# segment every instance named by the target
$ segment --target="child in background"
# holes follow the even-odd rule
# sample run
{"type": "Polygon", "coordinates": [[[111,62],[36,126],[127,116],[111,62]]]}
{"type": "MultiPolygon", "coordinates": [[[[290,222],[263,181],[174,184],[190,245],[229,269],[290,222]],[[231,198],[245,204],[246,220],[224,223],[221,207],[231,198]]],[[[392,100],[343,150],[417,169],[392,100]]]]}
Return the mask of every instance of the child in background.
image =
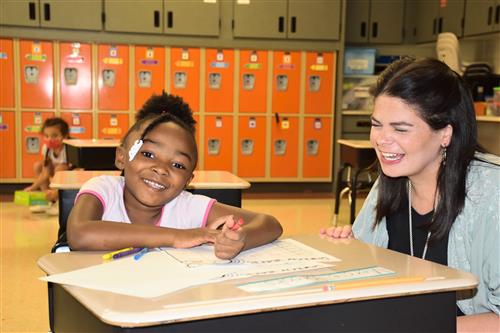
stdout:
{"type": "MultiPolygon", "coordinates": [[[[24,191],[35,191],[37,190],[45,192],[47,201],[54,203],[58,200],[58,192],[54,189],[50,189],[50,180],[54,175],[56,171],[67,170],[71,167],[67,162],[65,146],[63,140],[69,138],[69,126],[63,119],[55,117],[46,119],[42,126],[41,130],[44,142],[42,149],[43,161],[37,161],[34,165],[34,170],[36,178],[32,185],[28,186],[24,191]]],[[[31,212],[45,212],[48,207],[44,206],[34,206],[31,212]]]]}
{"type": "MultiPolygon", "coordinates": [[[[68,220],[67,236],[70,247],[76,250],[113,250],[128,247],[144,247],[151,248],[165,246],[180,248],[187,248],[213,242],[215,256],[224,259],[232,258],[242,251],[274,241],[282,234],[282,227],[274,217],[256,213],[220,203],[206,196],[193,194],[184,190],[192,179],[198,156],[194,133],[194,121],[190,108],[185,108],[184,118],[189,119],[187,123],[173,115],[178,113],[167,110],[162,114],[154,113],[136,122],[126,134],[121,145],[116,152],[116,166],[123,171],[123,176],[99,176],[88,181],[80,190],[68,220]]],[[[182,103],[176,106],[186,105],[182,103]]]]}

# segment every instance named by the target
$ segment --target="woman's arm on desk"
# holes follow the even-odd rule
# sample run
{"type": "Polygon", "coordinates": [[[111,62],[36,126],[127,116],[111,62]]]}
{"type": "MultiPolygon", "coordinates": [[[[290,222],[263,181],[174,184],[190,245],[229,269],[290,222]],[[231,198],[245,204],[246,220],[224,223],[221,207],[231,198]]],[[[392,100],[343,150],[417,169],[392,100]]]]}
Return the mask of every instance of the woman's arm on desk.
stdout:
{"type": "Polygon", "coordinates": [[[347,225],[343,226],[326,228],[321,228],[320,231],[320,235],[322,235],[327,236],[327,237],[336,239],[341,238],[354,238],[351,225],[347,225]]]}
{"type": "Polygon", "coordinates": [[[486,313],[471,315],[457,317],[457,333],[474,332],[500,332],[500,316],[492,312],[486,313]]]}

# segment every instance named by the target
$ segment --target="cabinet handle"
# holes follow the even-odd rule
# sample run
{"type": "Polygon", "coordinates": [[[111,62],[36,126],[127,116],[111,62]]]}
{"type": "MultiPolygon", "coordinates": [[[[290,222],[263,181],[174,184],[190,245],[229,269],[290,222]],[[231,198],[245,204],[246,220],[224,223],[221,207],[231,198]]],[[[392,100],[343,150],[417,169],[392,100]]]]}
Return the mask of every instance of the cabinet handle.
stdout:
{"type": "Polygon", "coordinates": [[[29,19],[32,20],[36,20],[36,9],[35,4],[34,2],[30,2],[29,5],[29,19]]]}
{"type": "Polygon", "coordinates": [[[362,22],[361,25],[361,37],[366,37],[366,22],[362,22]]]}
{"type": "Polygon", "coordinates": [[[378,22],[374,22],[372,25],[372,37],[376,38],[378,34],[378,22]]]}
{"type": "Polygon", "coordinates": [[[436,32],[437,21],[435,18],[433,21],[433,28],[432,32],[433,30],[433,35],[437,33],[436,32]]]}
{"type": "Polygon", "coordinates": [[[441,33],[442,31],[443,18],[441,17],[439,18],[438,29],[438,33],[441,33]]]}
{"type": "Polygon", "coordinates": [[[496,8],[495,19],[495,23],[498,24],[500,23],[500,5],[497,5],[496,8]]]}
{"type": "Polygon", "coordinates": [[[158,11],[154,11],[154,27],[159,27],[160,25],[160,12],[158,11]]]}
{"type": "Polygon", "coordinates": [[[493,8],[491,5],[488,9],[488,20],[487,25],[491,25],[492,21],[493,8]]]}
{"type": "Polygon", "coordinates": [[[281,16],[279,18],[278,26],[278,30],[280,33],[284,32],[284,18],[285,17],[281,16]]]}
{"type": "Polygon", "coordinates": [[[167,28],[172,28],[173,26],[173,13],[172,11],[168,11],[167,14],[167,28]]]}
{"type": "Polygon", "coordinates": [[[50,21],[51,17],[50,12],[50,4],[46,3],[44,5],[44,20],[46,21],[50,21]]]}
{"type": "Polygon", "coordinates": [[[291,19],[291,32],[294,33],[296,32],[296,18],[294,15],[291,19]]]}
{"type": "Polygon", "coordinates": [[[356,127],[371,127],[371,122],[369,121],[357,121],[356,123],[356,127]]]}

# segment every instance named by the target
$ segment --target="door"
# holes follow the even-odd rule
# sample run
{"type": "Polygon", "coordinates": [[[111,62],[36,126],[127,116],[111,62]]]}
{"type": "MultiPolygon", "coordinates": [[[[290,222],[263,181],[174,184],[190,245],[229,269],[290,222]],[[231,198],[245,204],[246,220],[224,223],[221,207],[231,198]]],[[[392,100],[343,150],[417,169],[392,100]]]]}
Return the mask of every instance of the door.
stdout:
{"type": "Polygon", "coordinates": [[[441,1],[440,5],[438,27],[438,33],[445,32],[449,32],[454,33],[458,37],[462,37],[463,34],[462,23],[464,17],[465,1],[463,0],[454,0],[452,1],[441,1]]]}
{"type": "Polygon", "coordinates": [[[436,34],[438,26],[438,22],[439,2],[436,0],[432,1],[419,1],[413,4],[415,7],[415,13],[416,17],[415,22],[415,32],[416,42],[428,42],[436,40],[436,34]]]}
{"type": "Polygon", "coordinates": [[[40,13],[38,0],[2,0],[0,3],[0,25],[6,25],[29,26],[35,27],[39,26],[39,17],[40,13]]]}
{"type": "Polygon", "coordinates": [[[370,6],[370,2],[366,0],[355,0],[346,2],[346,27],[345,38],[347,42],[352,43],[366,43],[368,40],[368,30],[369,20],[370,6]]]}
{"type": "Polygon", "coordinates": [[[233,37],[268,38],[285,38],[287,29],[286,25],[287,7],[287,0],[275,0],[271,1],[235,1],[233,11],[233,37]]]}
{"type": "Polygon", "coordinates": [[[313,1],[295,0],[290,0],[288,6],[288,32],[287,37],[291,39],[324,40],[339,40],[341,4],[341,0],[317,0],[313,1]]]}
{"type": "Polygon", "coordinates": [[[165,15],[164,22],[164,30],[165,34],[174,35],[186,35],[209,36],[218,36],[220,28],[220,1],[193,0],[187,1],[164,0],[164,11],[165,15]]]}
{"type": "Polygon", "coordinates": [[[162,33],[161,16],[162,10],[162,0],[134,1],[107,0],[104,2],[105,18],[104,27],[106,31],[126,32],[149,33],[162,33]]]}
{"type": "MultiPolygon", "coordinates": [[[[495,1],[475,0],[467,0],[465,7],[465,18],[464,35],[467,36],[479,34],[492,32],[495,19],[495,1]]],[[[497,9],[500,3],[497,3],[497,9]]]]}
{"type": "Polygon", "coordinates": [[[380,1],[372,0],[371,3],[370,18],[369,37],[370,43],[389,44],[400,44],[403,40],[403,29],[404,7],[404,1],[387,1],[389,0],[380,1]]]}
{"type": "Polygon", "coordinates": [[[60,0],[41,0],[40,3],[41,14],[40,19],[40,23],[41,27],[56,28],[74,29],[81,30],[102,30],[102,5],[101,1],[75,0],[68,1],[60,0]]]}

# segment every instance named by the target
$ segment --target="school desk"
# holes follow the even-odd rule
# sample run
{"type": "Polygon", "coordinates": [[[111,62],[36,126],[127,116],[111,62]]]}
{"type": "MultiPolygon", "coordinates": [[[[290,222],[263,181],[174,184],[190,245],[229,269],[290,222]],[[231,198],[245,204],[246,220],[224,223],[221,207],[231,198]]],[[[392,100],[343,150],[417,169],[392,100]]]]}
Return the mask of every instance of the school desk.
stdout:
{"type": "Polygon", "coordinates": [[[334,212],[334,222],[337,218],[339,213],[341,194],[347,190],[351,193],[350,204],[350,222],[353,223],[355,218],[355,210],[357,191],[361,186],[371,185],[359,181],[360,175],[364,174],[368,176],[370,171],[375,170],[376,160],[376,154],[369,140],[351,140],[339,139],[338,142],[340,146],[340,166],[337,177],[337,181],[336,196],[334,212]],[[347,171],[346,181],[343,175],[347,171]]]}
{"type": "MultiPolygon", "coordinates": [[[[456,332],[456,291],[473,289],[478,283],[473,275],[417,258],[369,245],[356,240],[330,241],[322,238],[318,235],[302,235],[293,238],[303,243],[341,259],[332,269],[342,271],[372,266],[381,266],[396,272],[400,280],[421,276],[424,280],[402,283],[363,285],[350,289],[324,290],[320,284],[263,293],[250,293],[237,288],[238,284],[256,279],[248,278],[196,286],[154,298],[142,298],[66,285],[49,284],[49,295],[52,299],[52,331],[59,332],[217,332],[361,332],[456,332]]],[[[102,263],[102,252],[71,252],[45,255],[38,260],[39,267],[49,275],[69,271],[102,263]]],[[[319,273],[323,271],[291,272],[282,276],[319,273]]],[[[268,279],[275,276],[268,275],[257,279],[268,279]]],[[[169,283],[167,275],[164,283],[169,283]]]]}
{"type": "MultiPolygon", "coordinates": [[[[241,207],[241,202],[242,190],[250,187],[250,183],[227,171],[203,170],[195,170],[193,179],[187,189],[193,193],[206,195],[215,199],[219,202],[238,207],[241,207]]],[[[50,186],[59,190],[59,227],[58,237],[62,235],[66,229],[66,222],[79,189],[88,180],[96,176],[103,175],[119,175],[121,171],[75,170],[68,171],[57,171],[52,180],[50,186]]]]}
{"type": "Polygon", "coordinates": [[[102,139],[67,139],[63,141],[66,145],[66,150],[68,163],[72,164],[75,168],[81,168],[89,170],[116,170],[115,161],[115,152],[120,143],[120,140],[102,139]]]}

